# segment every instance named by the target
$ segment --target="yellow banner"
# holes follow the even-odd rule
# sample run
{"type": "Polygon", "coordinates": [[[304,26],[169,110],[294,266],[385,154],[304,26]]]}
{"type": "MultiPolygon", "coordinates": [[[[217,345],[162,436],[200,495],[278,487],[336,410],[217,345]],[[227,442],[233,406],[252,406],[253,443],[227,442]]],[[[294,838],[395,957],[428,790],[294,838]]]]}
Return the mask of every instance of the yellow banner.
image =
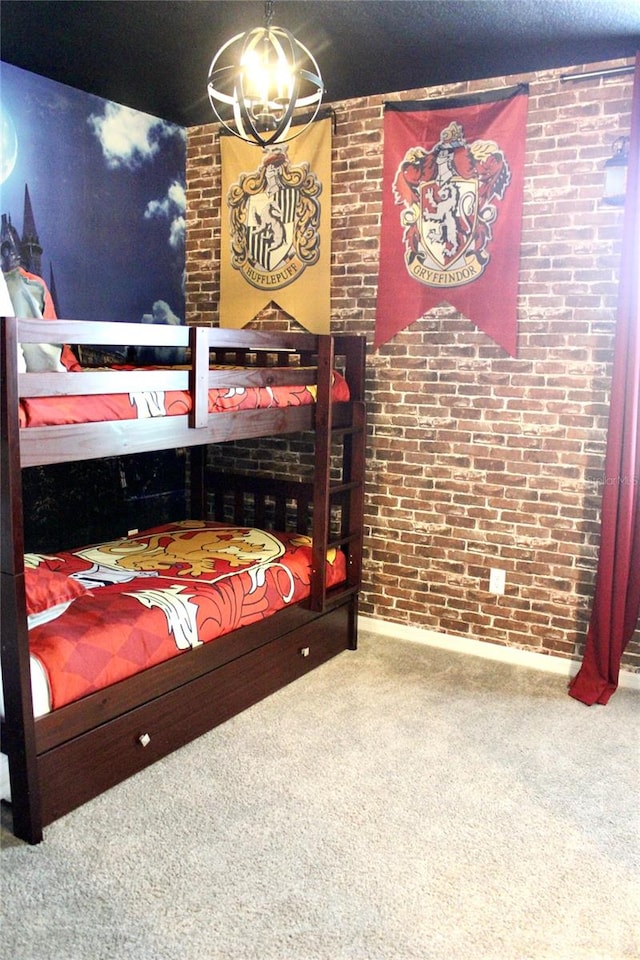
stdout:
{"type": "Polygon", "coordinates": [[[258,313],[273,302],[311,332],[318,334],[330,333],[331,155],[331,117],[313,123],[293,141],[263,148],[245,142],[234,136],[221,136],[222,194],[220,322],[221,327],[240,328],[253,320],[258,313]]]}

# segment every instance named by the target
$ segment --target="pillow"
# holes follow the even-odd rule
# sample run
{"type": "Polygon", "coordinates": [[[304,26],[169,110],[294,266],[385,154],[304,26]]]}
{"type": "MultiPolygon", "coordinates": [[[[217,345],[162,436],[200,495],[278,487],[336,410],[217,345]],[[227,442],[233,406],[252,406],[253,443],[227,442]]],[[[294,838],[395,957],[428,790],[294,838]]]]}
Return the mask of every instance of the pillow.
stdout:
{"type": "Polygon", "coordinates": [[[67,603],[76,598],[88,592],[86,587],[78,581],[59,571],[51,570],[40,555],[25,554],[25,585],[27,614],[31,615],[42,612],[63,603],[67,603]]]}
{"type": "Polygon", "coordinates": [[[57,344],[35,343],[21,343],[26,365],[27,372],[66,372],[66,367],[61,363],[62,346],[57,344]]]}

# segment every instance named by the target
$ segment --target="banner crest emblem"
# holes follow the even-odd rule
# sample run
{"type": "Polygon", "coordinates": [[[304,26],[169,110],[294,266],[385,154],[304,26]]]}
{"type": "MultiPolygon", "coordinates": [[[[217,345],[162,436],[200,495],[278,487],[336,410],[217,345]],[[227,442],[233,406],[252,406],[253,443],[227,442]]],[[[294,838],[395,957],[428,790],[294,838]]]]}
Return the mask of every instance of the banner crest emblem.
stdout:
{"type": "Polygon", "coordinates": [[[483,273],[491,257],[490,246],[492,226],[499,214],[499,205],[511,181],[511,172],[504,153],[495,141],[478,139],[467,145],[462,124],[452,122],[440,132],[439,139],[430,150],[417,146],[409,148],[397,169],[393,186],[395,202],[404,206],[400,220],[404,229],[405,265],[411,276],[420,283],[435,287],[457,287],[473,281],[483,273]]]}
{"type": "Polygon", "coordinates": [[[320,196],[323,186],[307,161],[291,164],[285,144],[265,149],[258,168],[250,173],[242,173],[229,189],[227,195],[231,249],[231,267],[240,272],[249,284],[257,289],[271,291],[285,287],[298,279],[307,267],[316,264],[320,256],[320,196]]]}
{"type": "Polygon", "coordinates": [[[374,344],[376,348],[441,304],[447,303],[513,356],[517,355],[518,288],[524,191],[528,85],[521,85],[448,98],[385,103],[381,234],[374,344]]]}

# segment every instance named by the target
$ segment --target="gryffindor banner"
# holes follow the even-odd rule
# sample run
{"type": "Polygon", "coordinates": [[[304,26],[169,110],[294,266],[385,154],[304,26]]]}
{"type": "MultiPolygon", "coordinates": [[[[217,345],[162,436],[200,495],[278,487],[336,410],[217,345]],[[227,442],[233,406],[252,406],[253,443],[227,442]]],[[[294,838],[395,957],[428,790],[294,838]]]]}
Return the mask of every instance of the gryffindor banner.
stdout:
{"type": "Polygon", "coordinates": [[[249,144],[232,136],[221,136],[222,194],[220,322],[221,327],[243,327],[273,301],[308,330],[317,334],[330,332],[331,118],[313,122],[299,137],[289,142],[264,148],[249,144]]]}
{"type": "Polygon", "coordinates": [[[443,301],[449,303],[513,356],[517,354],[517,295],[522,213],[528,86],[523,86],[456,99],[385,103],[382,227],[375,340],[376,348],[443,301]]]}

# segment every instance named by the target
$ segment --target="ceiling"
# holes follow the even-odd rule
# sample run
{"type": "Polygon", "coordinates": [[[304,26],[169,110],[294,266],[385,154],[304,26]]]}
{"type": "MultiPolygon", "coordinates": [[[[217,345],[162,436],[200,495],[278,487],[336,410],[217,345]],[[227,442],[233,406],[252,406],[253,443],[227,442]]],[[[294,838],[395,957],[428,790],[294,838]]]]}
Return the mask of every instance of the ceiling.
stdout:
{"type": "MultiPolygon", "coordinates": [[[[325,103],[470,79],[499,76],[635,56],[640,47],[640,0],[372,0],[275,0],[273,24],[289,29],[317,58],[326,86],[325,103]]],[[[187,127],[213,120],[205,83],[214,53],[232,35],[264,24],[264,4],[259,0],[25,0],[2,0],[0,7],[0,56],[5,62],[187,127]]]]}

